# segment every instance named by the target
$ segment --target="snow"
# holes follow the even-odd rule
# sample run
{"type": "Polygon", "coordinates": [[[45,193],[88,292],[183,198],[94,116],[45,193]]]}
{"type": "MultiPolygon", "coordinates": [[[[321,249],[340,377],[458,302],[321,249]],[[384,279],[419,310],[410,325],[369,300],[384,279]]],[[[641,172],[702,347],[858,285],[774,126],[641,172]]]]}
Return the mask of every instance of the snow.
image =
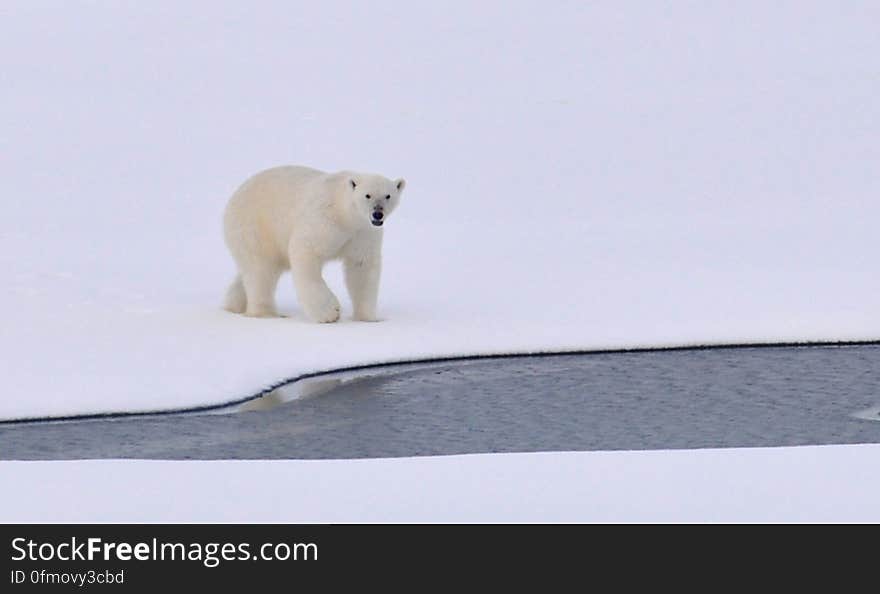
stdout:
{"type": "Polygon", "coordinates": [[[321,461],[178,462],[154,461],[8,462],[0,464],[0,483],[14,486],[0,494],[0,522],[284,522],[301,523],[396,522],[877,522],[880,518],[880,482],[875,471],[880,444],[747,449],[491,454],[439,457],[321,461]]]}
{"type": "MultiPolygon", "coordinates": [[[[627,3],[609,2],[293,3],[2,3],[0,19],[0,306],[5,313],[0,334],[0,419],[179,408],[235,400],[302,373],[358,364],[465,354],[738,342],[880,339],[876,266],[880,143],[880,7],[866,2],[627,3]],[[287,319],[250,320],[220,311],[221,298],[234,269],[221,241],[220,218],[227,197],[249,174],[282,163],[373,171],[408,179],[402,207],[387,224],[379,324],[312,325],[303,320],[286,277],[279,298],[287,319]]],[[[2,463],[0,473],[20,487],[4,493],[2,510],[16,519],[396,519],[876,519],[877,482],[861,472],[876,447],[839,447],[819,449],[491,456],[393,461],[184,464],[160,462],[2,463]],[[414,477],[436,486],[457,472],[456,492],[420,490],[414,477]],[[174,493],[152,481],[169,472],[189,487],[174,493]],[[94,505],[60,505],[68,490],[94,505]],[[103,492],[107,470],[118,473],[116,488],[103,492]],[[258,501],[269,493],[265,506],[243,507],[234,497],[258,501]],[[646,480],[658,502],[643,496],[646,480]]],[[[340,270],[331,265],[327,280],[342,298],[340,270]]]]}
{"type": "MultiPolygon", "coordinates": [[[[5,3],[0,16],[0,196],[3,330],[0,419],[164,409],[231,401],[302,373],[364,363],[461,354],[735,342],[867,339],[880,337],[875,266],[880,117],[880,40],[874,32],[879,9],[866,3],[739,3],[734,6],[556,3],[551,10],[536,2],[455,3],[432,7],[395,3],[261,4],[259,10],[234,3],[184,4],[5,3]],[[218,306],[234,268],[221,240],[220,217],[227,197],[243,179],[261,168],[287,162],[377,171],[409,180],[402,207],[388,224],[379,324],[309,325],[301,315],[286,276],[279,297],[288,319],[250,320],[223,313],[218,306]]],[[[326,271],[333,288],[344,297],[339,268],[326,271]]]]}

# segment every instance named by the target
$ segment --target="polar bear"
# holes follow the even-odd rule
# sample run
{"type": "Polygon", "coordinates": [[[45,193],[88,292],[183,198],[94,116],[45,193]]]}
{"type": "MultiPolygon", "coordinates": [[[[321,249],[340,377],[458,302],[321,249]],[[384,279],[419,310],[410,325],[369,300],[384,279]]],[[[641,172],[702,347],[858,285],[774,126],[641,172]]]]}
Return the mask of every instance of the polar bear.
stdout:
{"type": "Polygon", "coordinates": [[[340,316],[340,304],[322,277],[323,264],[334,259],[343,259],[346,285],[351,298],[356,320],[375,321],[381,262],[383,224],[398,204],[406,182],[402,179],[391,180],[379,175],[345,171],[329,173],[302,166],[282,166],[260,172],[245,181],[230,198],[224,214],[225,241],[237,265],[238,274],[227,291],[225,310],[255,317],[277,317],[274,296],[279,276],[286,270],[291,270],[298,300],[308,318],[319,323],[336,322],[340,316]]]}

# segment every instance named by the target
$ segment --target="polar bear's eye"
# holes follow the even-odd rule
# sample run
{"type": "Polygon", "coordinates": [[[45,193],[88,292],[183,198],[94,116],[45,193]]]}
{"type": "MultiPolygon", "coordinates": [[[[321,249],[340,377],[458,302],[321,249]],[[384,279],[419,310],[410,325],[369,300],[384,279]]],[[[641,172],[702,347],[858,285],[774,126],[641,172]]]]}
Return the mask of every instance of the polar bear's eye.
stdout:
{"type": "Polygon", "coordinates": [[[366,193],[365,198],[369,200],[370,198],[371,200],[371,196],[368,193],[367,195],[366,193]]]}
{"type": "Polygon", "coordinates": [[[385,198],[387,200],[391,199],[390,198],[390,195],[386,195],[385,198]]]}

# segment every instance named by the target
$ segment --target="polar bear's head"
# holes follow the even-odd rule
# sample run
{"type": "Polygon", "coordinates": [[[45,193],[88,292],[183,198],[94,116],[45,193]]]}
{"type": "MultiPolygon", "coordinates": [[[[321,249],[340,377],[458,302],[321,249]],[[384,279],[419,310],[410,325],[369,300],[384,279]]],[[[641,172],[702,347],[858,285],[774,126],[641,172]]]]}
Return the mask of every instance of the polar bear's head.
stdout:
{"type": "Polygon", "coordinates": [[[381,227],[387,218],[399,203],[400,195],[405,186],[405,179],[391,180],[379,175],[369,174],[353,174],[349,176],[347,188],[354,203],[355,208],[364,221],[376,227],[381,227]]]}

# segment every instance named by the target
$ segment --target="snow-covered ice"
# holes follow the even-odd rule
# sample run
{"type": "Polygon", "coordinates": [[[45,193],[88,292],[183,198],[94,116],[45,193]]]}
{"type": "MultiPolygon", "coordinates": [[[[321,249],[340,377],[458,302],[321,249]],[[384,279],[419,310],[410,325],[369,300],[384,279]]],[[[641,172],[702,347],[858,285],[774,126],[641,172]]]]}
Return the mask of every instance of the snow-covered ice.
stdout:
{"type": "MultiPolygon", "coordinates": [[[[880,338],[875,267],[880,117],[880,41],[876,5],[853,3],[740,3],[729,7],[690,4],[490,2],[416,6],[405,3],[266,3],[259,11],[238,3],[132,5],[36,4],[5,3],[0,40],[0,193],[3,331],[0,418],[173,408],[231,400],[303,372],[359,363],[454,354],[746,341],[880,338]],[[291,319],[251,320],[220,312],[219,305],[234,268],[221,240],[220,218],[227,197],[245,177],[264,167],[286,162],[377,171],[409,179],[404,203],[387,228],[379,324],[310,325],[296,307],[288,277],[282,280],[281,305],[291,319]]],[[[336,291],[344,296],[339,267],[326,271],[336,291]]]]}
{"type": "Polygon", "coordinates": [[[307,522],[324,523],[379,522],[880,522],[880,482],[875,471],[880,444],[743,449],[492,454],[391,459],[337,460],[178,462],[158,461],[7,462],[0,465],[0,483],[12,486],[1,495],[0,522],[307,522]]]}
{"type": "MultiPolygon", "coordinates": [[[[0,8],[0,301],[4,316],[0,338],[0,419],[175,408],[233,400],[300,373],[362,363],[456,354],[706,343],[880,338],[876,265],[880,144],[880,7],[870,2],[687,3],[553,2],[379,3],[4,3],[0,8]],[[234,268],[221,240],[220,219],[225,201],[239,183],[259,169],[283,163],[374,171],[408,180],[402,205],[387,227],[379,323],[307,324],[295,304],[289,279],[282,279],[280,305],[288,319],[252,320],[225,313],[218,307],[234,268]]],[[[98,463],[66,466],[1,466],[31,472],[102,468],[98,463]]],[[[326,272],[333,290],[344,296],[338,266],[326,272]]]]}

